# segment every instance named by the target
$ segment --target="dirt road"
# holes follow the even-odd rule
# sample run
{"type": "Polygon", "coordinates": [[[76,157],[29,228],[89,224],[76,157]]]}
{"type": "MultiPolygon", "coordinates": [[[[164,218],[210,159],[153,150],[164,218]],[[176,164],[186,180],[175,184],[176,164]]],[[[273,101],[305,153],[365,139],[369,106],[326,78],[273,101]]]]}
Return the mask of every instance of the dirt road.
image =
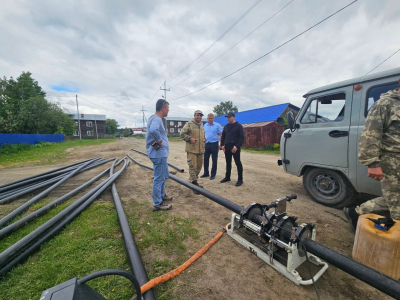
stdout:
{"type": "MultiPolygon", "coordinates": [[[[297,286],[260,260],[225,234],[211,249],[186,271],[174,279],[181,284],[174,292],[177,298],[185,299],[317,299],[313,286],[297,286]]],[[[311,222],[316,224],[317,235],[316,241],[346,256],[351,256],[354,235],[346,222],[328,212],[345,217],[340,210],[325,207],[311,201],[303,189],[301,179],[287,174],[275,163],[280,156],[243,152],[242,159],[244,170],[244,184],[240,187],[234,187],[236,167],[233,167],[233,181],[222,184],[218,182],[223,178],[225,167],[223,154],[221,151],[219,158],[217,177],[212,181],[207,178],[198,180],[205,188],[234,202],[246,206],[253,202],[269,203],[280,197],[296,193],[299,198],[288,205],[288,214],[298,217],[299,222],[311,222]]],[[[199,231],[199,239],[186,243],[188,258],[219,232],[230,220],[231,212],[201,195],[194,195],[192,191],[172,181],[167,181],[167,193],[174,197],[173,208],[169,213],[171,216],[194,217],[199,231]]],[[[334,267],[330,265],[328,270],[317,283],[321,299],[391,299],[382,293],[334,267]]],[[[133,209],[136,201],[147,203],[151,210],[151,194],[152,172],[133,164],[117,180],[117,187],[126,209],[133,209]]],[[[59,165],[63,165],[88,158],[98,156],[105,158],[122,157],[128,153],[145,164],[152,165],[146,156],[128,150],[133,147],[145,152],[144,140],[130,138],[120,140],[113,143],[81,148],[77,151],[71,148],[70,153],[59,165]]],[[[36,166],[8,169],[0,169],[0,185],[12,181],[58,167],[54,166],[36,166]]],[[[186,157],[183,142],[171,142],[169,161],[185,169],[185,173],[176,175],[188,180],[186,157]]],[[[63,194],[79,184],[79,180],[90,179],[98,170],[85,173],[74,178],[60,188],[54,195],[63,194]]],[[[143,259],[150,262],[153,258],[150,253],[143,253],[143,259]]],[[[110,193],[105,193],[103,199],[107,201],[112,201],[110,193]]],[[[1,210],[0,216],[6,214],[7,210],[1,210]]]]}

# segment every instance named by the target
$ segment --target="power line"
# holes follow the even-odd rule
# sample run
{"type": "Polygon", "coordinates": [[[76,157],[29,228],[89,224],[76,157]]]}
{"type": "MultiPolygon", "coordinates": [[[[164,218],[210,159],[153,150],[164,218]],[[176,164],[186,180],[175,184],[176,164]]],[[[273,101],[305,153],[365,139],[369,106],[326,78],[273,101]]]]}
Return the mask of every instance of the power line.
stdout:
{"type": "Polygon", "coordinates": [[[237,20],[216,40],[205,50],[190,63],[185,67],[182,69],[177,73],[167,80],[166,79],[167,82],[172,80],[178,76],[186,70],[191,66],[197,61],[206,53],[219,41],[232,29],[252,10],[261,2],[261,0],[257,0],[241,17],[237,20]]]}
{"type": "Polygon", "coordinates": [[[120,112],[114,111],[110,109],[97,104],[90,101],[79,96],[78,97],[78,98],[83,100],[92,104],[100,107],[107,110],[108,111],[109,111],[120,114],[127,115],[127,116],[135,118],[133,115],[128,114],[120,112]]]}
{"type": "Polygon", "coordinates": [[[154,98],[160,90],[161,86],[156,90],[156,92],[153,96],[147,103],[144,107],[145,109],[147,106],[154,98]]]}
{"type": "Polygon", "coordinates": [[[365,77],[368,74],[370,73],[381,65],[388,60],[398,52],[400,51],[400,47],[398,50],[393,53],[393,54],[388,57],[383,61],[368,72],[366,74],[361,77],[360,82],[364,76],[365,77]]]}
{"type": "Polygon", "coordinates": [[[270,17],[256,28],[243,38],[239,41],[236,43],[226,51],[219,56],[208,64],[190,76],[180,82],[176,84],[171,87],[172,88],[186,81],[200,72],[209,66],[224,55],[231,50],[248,37],[265,24],[280,12],[293,2],[295,0],[292,0],[284,6],[270,17]]]}
{"type": "Polygon", "coordinates": [[[216,81],[212,83],[207,85],[200,89],[185,95],[169,100],[172,101],[177,100],[188,96],[198,92],[207,88],[225,79],[242,70],[275,51],[292,41],[304,34],[325,21],[351,5],[358,1],[359,0],[354,0],[354,1],[335,12],[324,19],[315,24],[299,34],[290,39],[272,50],[253,61],[242,67],[231,73],[216,81]]]}

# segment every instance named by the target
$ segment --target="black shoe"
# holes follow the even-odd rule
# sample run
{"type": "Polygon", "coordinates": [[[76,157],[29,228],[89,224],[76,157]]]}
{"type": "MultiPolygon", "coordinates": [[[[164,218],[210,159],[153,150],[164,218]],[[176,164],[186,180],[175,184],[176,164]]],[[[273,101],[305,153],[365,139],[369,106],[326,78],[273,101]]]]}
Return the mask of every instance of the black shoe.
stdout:
{"type": "Polygon", "coordinates": [[[199,177],[201,178],[205,178],[210,176],[208,174],[204,174],[199,177]]]}
{"type": "Polygon", "coordinates": [[[229,179],[231,178],[226,178],[226,177],[220,181],[220,183],[224,183],[232,180],[229,179]]]}
{"type": "Polygon", "coordinates": [[[238,180],[236,184],[234,185],[236,186],[240,186],[244,183],[243,182],[242,180],[238,180]]]}
{"type": "Polygon", "coordinates": [[[210,178],[210,180],[214,180],[215,179],[215,175],[212,175],[210,178]]]}
{"type": "Polygon", "coordinates": [[[344,206],[343,211],[349,223],[352,227],[354,231],[356,231],[358,219],[359,217],[358,213],[355,211],[355,207],[345,207],[344,206]]]}

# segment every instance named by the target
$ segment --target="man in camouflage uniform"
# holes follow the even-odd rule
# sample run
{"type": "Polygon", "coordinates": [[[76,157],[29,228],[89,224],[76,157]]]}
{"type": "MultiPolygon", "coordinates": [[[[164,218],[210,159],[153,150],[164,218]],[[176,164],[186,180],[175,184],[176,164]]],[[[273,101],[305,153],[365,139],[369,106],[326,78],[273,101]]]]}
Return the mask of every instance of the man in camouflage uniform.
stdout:
{"type": "Polygon", "coordinates": [[[357,223],[358,215],[369,213],[380,213],[389,211],[390,215],[393,219],[400,220],[400,89],[381,94],[380,99],[370,108],[359,142],[359,159],[362,164],[368,166],[368,176],[381,182],[383,197],[376,198],[366,202],[355,208],[345,208],[344,212],[355,229],[357,223]]]}
{"type": "MultiPolygon", "coordinates": [[[[190,173],[189,181],[195,185],[199,186],[197,180],[203,164],[203,155],[205,151],[205,134],[202,122],[201,121],[203,114],[200,110],[196,110],[194,114],[194,118],[190,121],[186,123],[182,129],[180,136],[186,143],[185,151],[187,152],[187,160],[189,168],[189,175],[190,173]]],[[[196,191],[195,194],[199,194],[196,191]]]]}

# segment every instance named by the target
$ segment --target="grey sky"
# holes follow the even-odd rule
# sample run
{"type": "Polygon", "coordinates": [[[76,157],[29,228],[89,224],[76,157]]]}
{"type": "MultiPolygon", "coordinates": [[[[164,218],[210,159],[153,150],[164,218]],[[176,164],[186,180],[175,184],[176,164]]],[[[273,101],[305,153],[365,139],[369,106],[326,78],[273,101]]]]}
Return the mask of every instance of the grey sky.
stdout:
{"type": "MultiPolygon", "coordinates": [[[[199,55],[242,15],[256,1],[182,1],[98,1],[11,1],[1,0],[0,21],[0,64],[1,76],[19,76],[22,71],[30,71],[47,93],[49,100],[58,102],[72,111],[76,110],[74,94],[120,113],[108,111],[80,99],[80,112],[85,113],[98,113],[117,120],[121,126],[137,126],[141,125],[141,106],[146,105],[164,81],[178,72],[199,55]],[[55,91],[53,86],[61,86],[77,92],[55,91]]],[[[303,101],[302,95],[312,88],[357,76],[363,75],[395,51],[400,48],[400,0],[360,0],[348,8],[292,42],[240,72],[194,95],[170,102],[170,116],[190,117],[197,108],[209,113],[221,101],[232,100],[240,111],[287,102],[301,106],[303,101]]],[[[291,4],[235,48],[201,72],[171,90],[167,95],[168,100],[187,94],[221,78],[266,53],[352,1],[294,0],[291,4]]],[[[196,72],[225,51],[291,0],[263,0],[220,41],[198,61],[182,74],[167,84],[171,87],[196,72]]],[[[375,71],[381,71],[399,66],[400,56],[400,52],[375,71]]],[[[163,94],[161,90],[146,107],[148,117],[154,110],[155,102],[163,94]]]]}

